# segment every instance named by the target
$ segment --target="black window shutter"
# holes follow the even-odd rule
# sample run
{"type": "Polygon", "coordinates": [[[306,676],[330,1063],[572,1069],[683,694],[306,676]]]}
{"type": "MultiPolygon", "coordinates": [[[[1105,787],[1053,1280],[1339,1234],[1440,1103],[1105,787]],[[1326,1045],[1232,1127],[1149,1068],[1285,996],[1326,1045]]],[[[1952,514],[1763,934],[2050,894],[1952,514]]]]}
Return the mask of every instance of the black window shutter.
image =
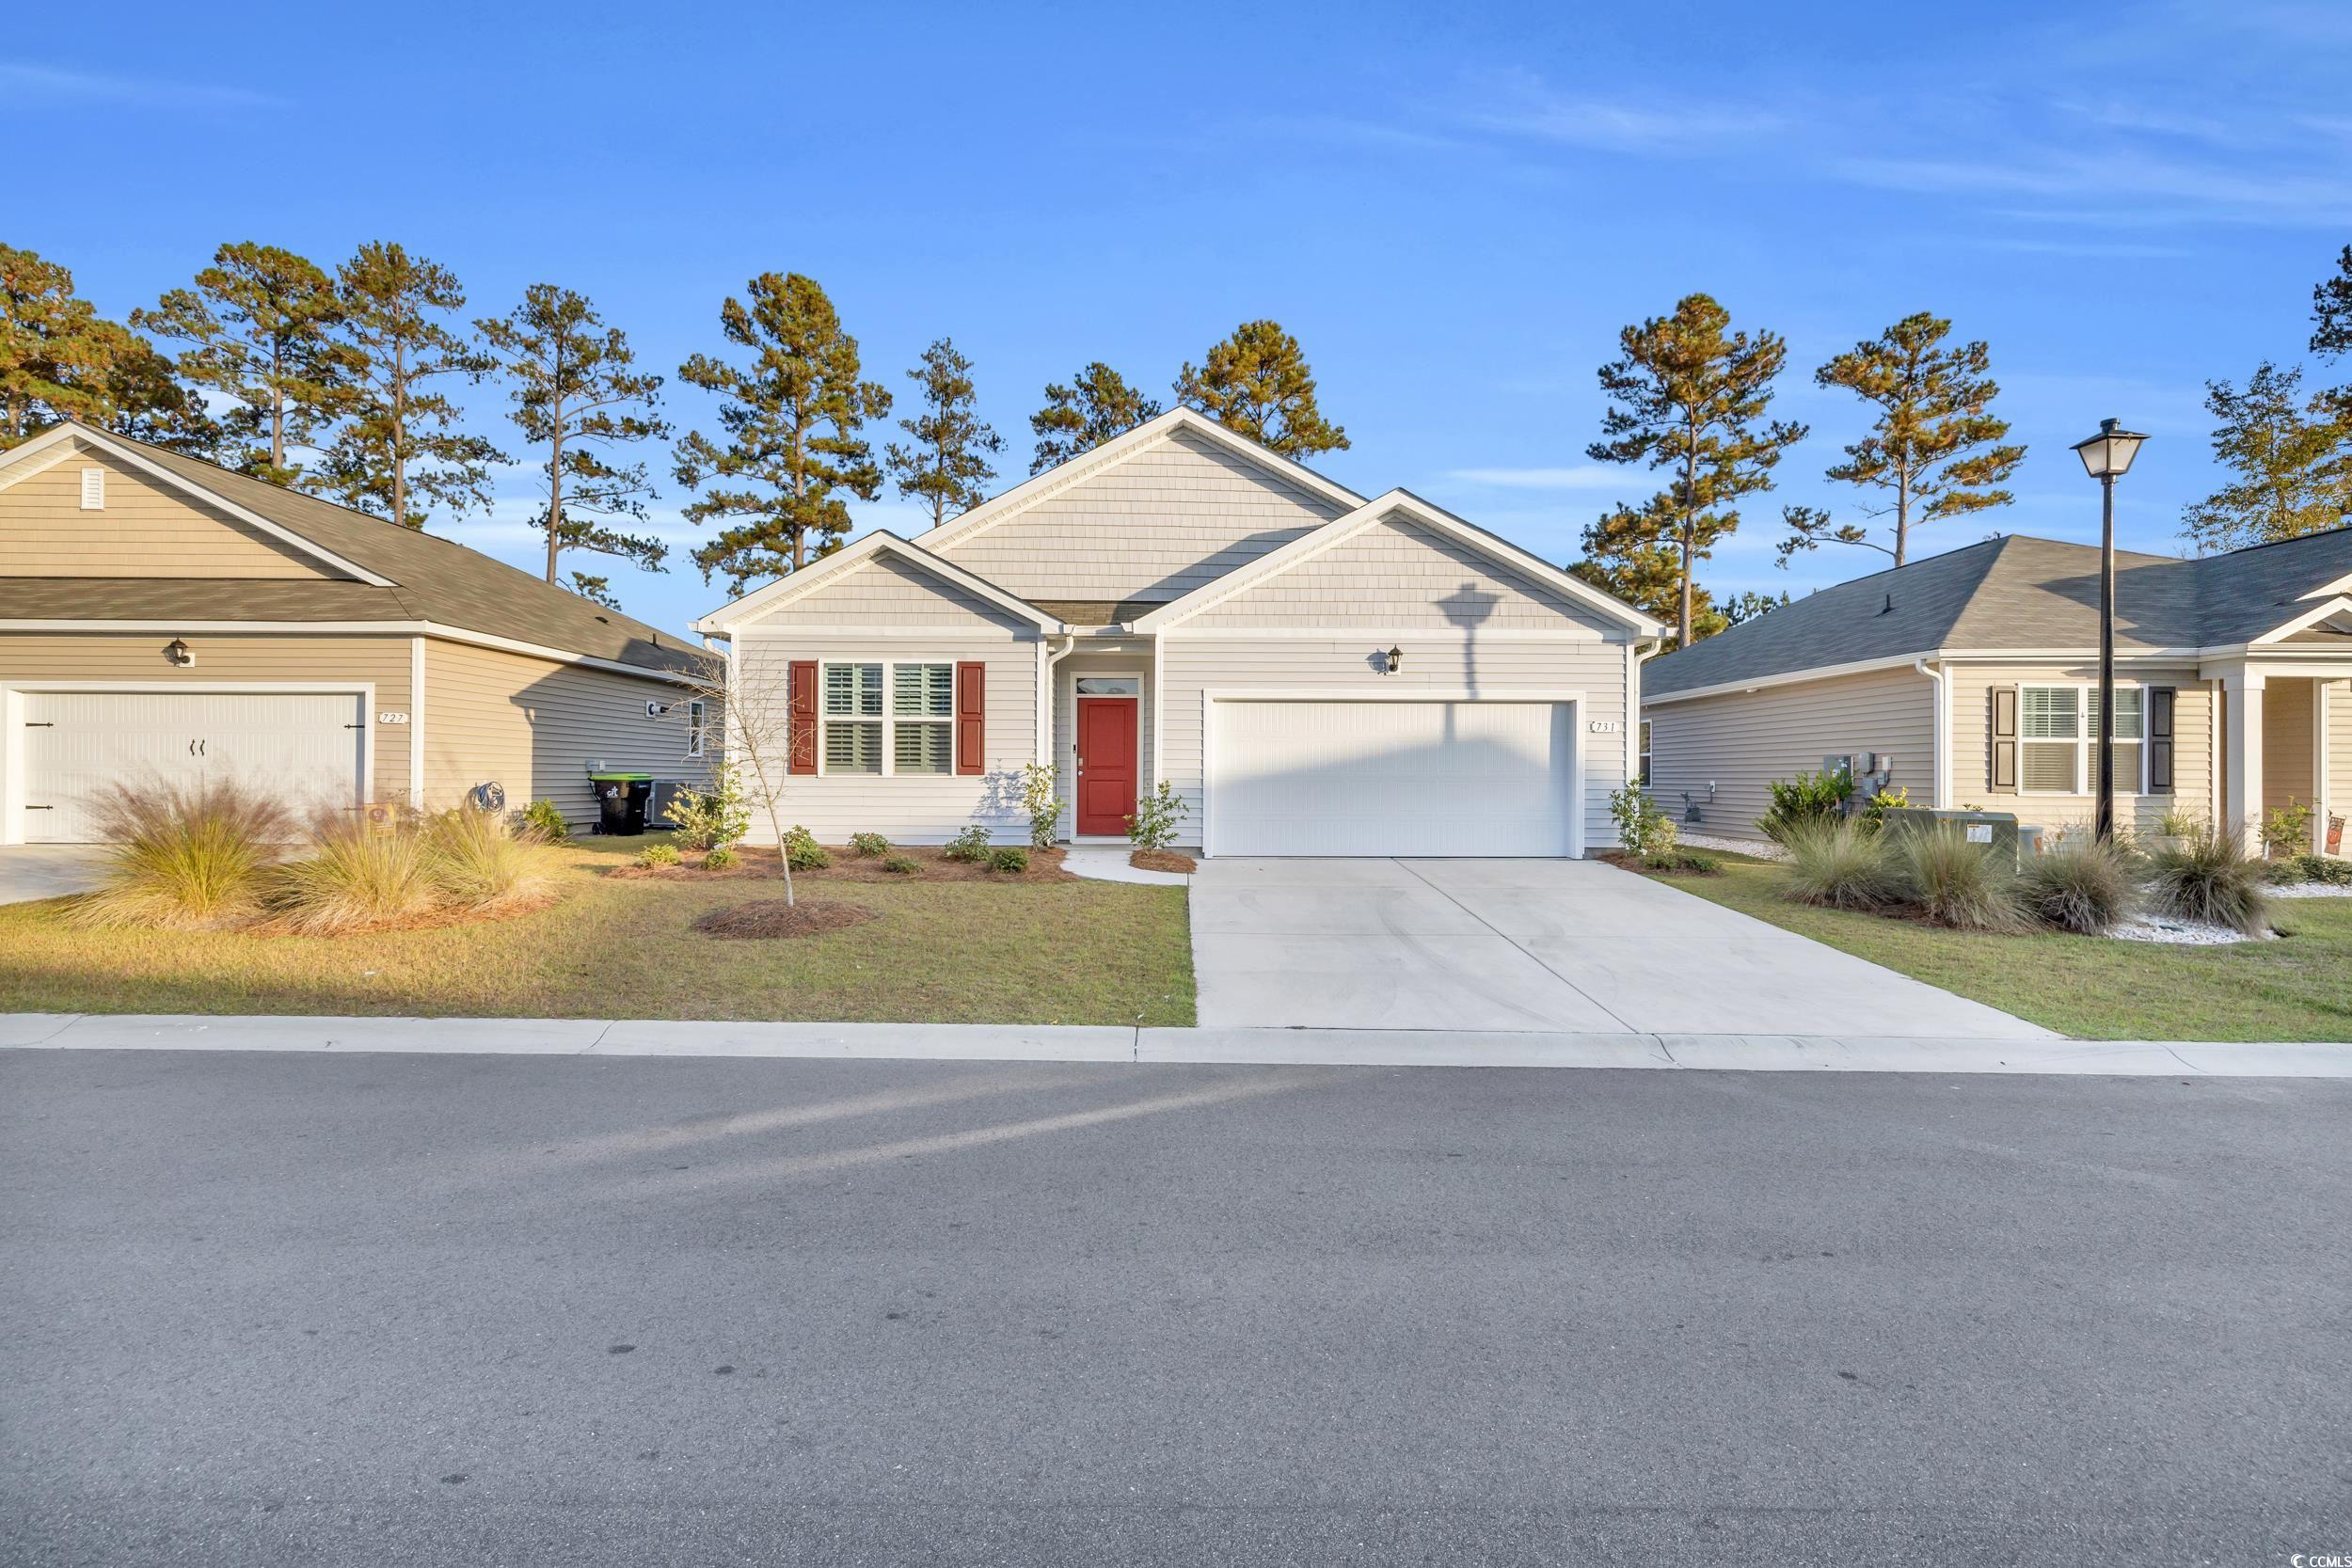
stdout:
{"type": "Polygon", "coordinates": [[[2014,684],[1990,687],[1988,705],[1992,736],[1991,739],[1989,786],[1992,790],[2013,793],[2017,790],[2018,734],[2018,689],[2014,684]]]}
{"type": "Polygon", "coordinates": [[[2174,790],[2175,759],[2174,719],[2176,688],[2153,687],[2148,692],[2149,786],[2152,793],[2169,793],[2174,790]]]}

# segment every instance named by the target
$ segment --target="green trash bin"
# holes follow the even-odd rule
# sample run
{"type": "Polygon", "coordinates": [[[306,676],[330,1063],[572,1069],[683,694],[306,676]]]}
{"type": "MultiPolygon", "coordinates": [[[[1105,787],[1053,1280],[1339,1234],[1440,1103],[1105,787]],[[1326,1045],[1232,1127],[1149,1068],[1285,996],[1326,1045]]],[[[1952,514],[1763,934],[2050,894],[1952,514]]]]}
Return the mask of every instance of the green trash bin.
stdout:
{"type": "Polygon", "coordinates": [[[598,832],[607,835],[642,835],[645,830],[646,806],[652,791],[652,774],[645,772],[621,771],[596,771],[589,775],[599,803],[598,832]]]}

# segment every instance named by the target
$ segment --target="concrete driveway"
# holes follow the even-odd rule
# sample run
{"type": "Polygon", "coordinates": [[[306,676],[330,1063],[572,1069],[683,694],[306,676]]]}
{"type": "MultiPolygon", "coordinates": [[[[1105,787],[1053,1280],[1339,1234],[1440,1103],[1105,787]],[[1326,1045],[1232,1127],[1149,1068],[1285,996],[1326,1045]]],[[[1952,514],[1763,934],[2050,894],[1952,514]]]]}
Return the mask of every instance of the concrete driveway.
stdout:
{"type": "Polygon", "coordinates": [[[0,904],[52,898],[93,890],[98,884],[104,850],[95,846],[39,845],[0,847],[0,904]]]}
{"type": "Polygon", "coordinates": [[[1591,860],[1214,860],[1202,861],[1191,889],[1191,919],[1201,1025],[1808,1035],[1862,1032],[2007,1038],[2045,1037],[2049,1031],[1640,876],[1591,860]]]}

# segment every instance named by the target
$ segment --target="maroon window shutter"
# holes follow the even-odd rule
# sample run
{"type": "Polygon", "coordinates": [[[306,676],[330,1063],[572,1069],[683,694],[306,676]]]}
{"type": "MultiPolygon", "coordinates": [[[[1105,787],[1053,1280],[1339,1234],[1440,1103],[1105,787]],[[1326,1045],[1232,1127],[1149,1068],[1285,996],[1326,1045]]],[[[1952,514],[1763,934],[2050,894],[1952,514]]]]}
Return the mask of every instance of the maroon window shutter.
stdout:
{"type": "Polygon", "coordinates": [[[985,663],[976,661],[957,663],[955,671],[955,771],[961,775],[977,775],[984,772],[985,736],[985,663]]]}
{"type": "Polygon", "coordinates": [[[2000,792],[2015,792],[2017,788],[2019,691],[2017,686],[1993,686],[1989,690],[1991,739],[1989,788],[2000,792]]]}
{"type": "Polygon", "coordinates": [[[788,716],[787,732],[788,773],[812,775],[818,771],[818,666],[815,660],[793,660],[788,665],[788,716]]]}
{"type": "Polygon", "coordinates": [[[2174,737],[2176,688],[2156,687],[2148,689],[2147,700],[2149,788],[2152,793],[2169,793],[2174,790],[2175,746],[2174,737]]]}

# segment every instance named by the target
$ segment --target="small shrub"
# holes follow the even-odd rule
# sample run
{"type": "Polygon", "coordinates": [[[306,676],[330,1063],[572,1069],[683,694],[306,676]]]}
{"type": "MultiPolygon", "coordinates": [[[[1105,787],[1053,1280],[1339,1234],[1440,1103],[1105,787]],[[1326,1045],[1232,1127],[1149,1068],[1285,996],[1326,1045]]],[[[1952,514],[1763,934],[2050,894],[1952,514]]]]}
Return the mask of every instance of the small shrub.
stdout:
{"type": "Polygon", "coordinates": [[[671,866],[681,863],[680,850],[673,843],[656,843],[645,847],[638,856],[638,864],[646,867],[671,866]]]}
{"type": "Polygon", "coordinates": [[[990,835],[986,828],[976,822],[968,825],[950,839],[943,850],[944,858],[955,861],[976,863],[985,861],[991,850],[990,835]]]}
{"type": "Polygon", "coordinates": [[[832,856],[804,826],[796,825],[784,835],[781,846],[788,867],[796,871],[822,868],[833,864],[832,856]]]}
{"type": "Polygon", "coordinates": [[[1622,845],[1628,853],[1646,860],[1650,855],[1672,852],[1678,833],[1674,822],[1637,784],[1630,784],[1611,795],[1608,807],[1622,845]]]}
{"type": "Polygon", "coordinates": [[[288,927],[304,934],[331,935],[414,919],[431,912],[443,897],[434,879],[425,833],[408,823],[383,832],[348,817],[322,818],[312,829],[306,853],[278,868],[266,900],[270,909],[288,927]]]}
{"type": "Polygon", "coordinates": [[[2312,808],[2292,796],[2285,805],[2270,809],[2266,815],[2264,832],[2265,847],[2271,856],[2291,859],[2305,855],[2311,848],[2312,808]]]}
{"type": "Polygon", "coordinates": [[[1059,772],[1057,767],[1034,763],[1023,767],[1022,774],[1022,805],[1028,818],[1030,846],[1041,849],[1051,847],[1056,841],[1063,802],[1059,794],[1059,772]]]}
{"type": "Polygon", "coordinates": [[[914,857],[901,853],[887,855],[881,863],[881,868],[883,872],[895,875],[914,875],[922,869],[921,862],[914,857]]]}
{"type": "Polygon", "coordinates": [[[712,768],[707,790],[681,790],[665,807],[663,816],[676,830],[676,841],[689,850],[729,847],[740,841],[750,829],[751,811],[737,767],[722,762],[712,768]]]}
{"type": "Polygon", "coordinates": [[[1029,851],[1025,847],[1017,846],[1006,846],[993,848],[988,856],[987,864],[992,871],[1016,874],[1025,872],[1029,867],[1029,851]]]}
{"type": "Polygon", "coordinates": [[[1769,783],[1771,806],[1756,825],[1777,843],[1788,844],[1788,834],[1802,824],[1838,817],[1852,788],[1851,780],[1842,771],[1827,770],[1819,773],[1800,772],[1793,779],[1769,783]]]}
{"type": "Polygon", "coordinates": [[[81,924],[185,927],[218,923],[251,912],[258,900],[262,879],[291,826],[285,810],[274,801],[225,780],[187,786],[116,784],[103,791],[92,812],[108,844],[103,884],[73,908],[72,919],[81,924]]]}
{"type": "Polygon", "coordinates": [[[1689,872],[1711,875],[1721,870],[1721,861],[1716,857],[1699,852],[1676,847],[1650,851],[1641,856],[1641,863],[1645,869],[1663,872],[1689,872]]]}
{"type": "Polygon", "coordinates": [[[2232,836],[2206,830],[2174,844],[2158,846],[2149,857],[2149,893],[2155,906],[2182,917],[2226,925],[2253,936],[2267,930],[2269,908],[2262,863],[2245,854],[2232,836]]]}
{"type": "Polygon", "coordinates": [[[2119,842],[2102,843],[2087,835],[2028,859],[2018,876],[2018,897],[2026,913],[2042,924],[2086,935],[2103,935],[2132,912],[2137,901],[2131,852],[2119,842]]]}
{"type": "Polygon", "coordinates": [[[498,815],[467,805],[428,817],[421,826],[427,875],[444,902],[479,912],[534,899],[547,893],[549,883],[546,848],[527,833],[519,835],[498,815]]]}
{"type": "Polygon", "coordinates": [[[525,828],[544,842],[560,843],[569,839],[569,829],[563,814],[551,800],[534,800],[525,807],[521,815],[525,828]]]}
{"type": "Polygon", "coordinates": [[[2275,883],[2287,884],[2316,882],[2331,885],[2352,885],[2352,863],[2311,854],[2306,854],[2271,863],[2267,869],[2268,879],[2275,883]]]}
{"type": "Polygon", "coordinates": [[[2159,818],[2158,832],[2161,836],[2185,838],[2193,836],[2204,831],[2204,825],[2200,817],[2192,811],[2177,806],[2166,810],[2159,818]]]}
{"type": "Polygon", "coordinates": [[[1947,826],[1904,835],[1894,861],[1902,891],[1925,917],[1940,925],[1969,931],[2012,933],[2025,929],[2027,923],[2019,899],[2016,873],[1998,853],[1968,841],[1957,828],[1947,826]]]}
{"type": "Polygon", "coordinates": [[[739,855],[733,848],[722,846],[714,847],[707,852],[701,863],[703,869],[713,871],[724,871],[735,867],[739,863],[739,855]]]}
{"type": "Polygon", "coordinates": [[[1917,809],[1909,799],[1906,786],[1888,790],[1879,790],[1864,804],[1857,815],[1873,830],[1883,826],[1886,814],[1890,811],[1917,809]]]}
{"type": "Polygon", "coordinates": [[[1135,814],[1125,818],[1131,842],[1138,848],[1150,850],[1165,849],[1174,843],[1181,824],[1187,814],[1187,807],[1169,783],[1162,779],[1152,794],[1139,801],[1135,814]]]}
{"type": "Polygon", "coordinates": [[[850,847],[854,854],[862,858],[868,858],[887,855],[891,848],[890,841],[883,835],[877,833],[861,832],[850,834],[850,847]]]}
{"type": "Polygon", "coordinates": [[[1788,853],[1777,864],[1776,876],[1782,895],[1797,902],[1839,909],[1876,910],[1897,901],[1899,892],[1886,847],[1879,837],[1859,823],[1833,816],[1799,820],[1788,827],[1783,842],[1788,853]]]}

